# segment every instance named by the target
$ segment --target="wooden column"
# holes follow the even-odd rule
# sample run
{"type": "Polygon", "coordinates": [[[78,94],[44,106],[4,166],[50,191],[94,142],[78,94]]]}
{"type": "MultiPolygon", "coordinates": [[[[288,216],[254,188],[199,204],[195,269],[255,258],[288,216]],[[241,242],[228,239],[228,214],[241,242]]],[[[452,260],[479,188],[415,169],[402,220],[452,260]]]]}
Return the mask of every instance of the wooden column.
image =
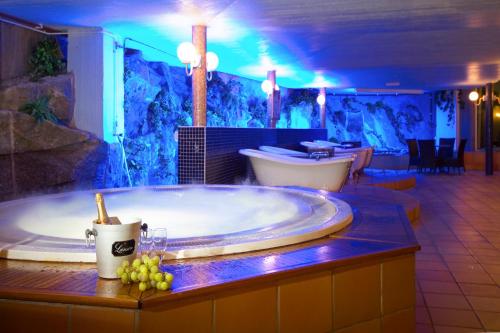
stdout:
{"type": "Polygon", "coordinates": [[[272,92],[268,95],[267,102],[267,118],[268,124],[266,125],[270,128],[275,128],[276,126],[276,109],[275,111],[276,103],[276,97],[275,90],[274,88],[276,84],[276,70],[272,70],[267,72],[267,80],[269,80],[271,84],[272,88],[272,92]]]}
{"type": "Polygon", "coordinates": [[[198,52],[201,56],[201,66],[197,68],[194,68],[192,78],[192,90],[193,112],[193,126],[199,126],[206,127],[206,106],[207,84],[206,78],[207,74],[206,65],[206,26],[197,25],[192,27],[192,42],[198,52]]]}
{"type": "Polygon", "coordinates": [[[324,96],[325,103],[324,101],[323,105],[320,105],[320,114],[321,128],[326,128],[326,89],[324,88],[320,88],[319,96],[320,95],[324,96]]]}
{"type": "Polygon", "coordinates": [[[485,175],[493,175],[493,169],[494,163],[493,159],[494,155],[493,148],[493,84],[489,82],[486,86],[485,105],[485,125],[484,129],[485,151],[485,175]]]}

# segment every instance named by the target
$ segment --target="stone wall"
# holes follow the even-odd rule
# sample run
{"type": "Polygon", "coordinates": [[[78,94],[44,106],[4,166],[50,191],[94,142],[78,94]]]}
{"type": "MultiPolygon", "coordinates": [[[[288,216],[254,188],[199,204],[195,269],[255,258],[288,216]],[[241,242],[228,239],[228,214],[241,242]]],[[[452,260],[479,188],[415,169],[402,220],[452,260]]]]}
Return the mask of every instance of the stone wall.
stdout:
{"type": "Polygon", "coordinates": [[[74,100],[72,74],[48,77],[36,82],[25,80],[12,80],[10,85],[4,85],[0,90],[0,200],[6,200],[37,193],[45,193],[54,191],[124,186],[128,184],[124,166],[123,152],[120,145],[109,145],[87,132],[70,127],[73,114],[74,100]],[[49,97],[48,108],[60,119],[56,123],[48,121],[37,122],[35,118],[18,110],[24,105],[44,96],[49,97]]]}
{"type": "MultiPolygon", "coordinates": [[[[178,126],[188,126],[192,124],[191,80],[181,67],[174,67],[162,62],[149,62],[144,59],[140,51],[128,49],[125,54],[125,145],[133,185],[177,184],[177,154],[176,131],[178,126]]],[[[366,145],[373,145],[382,150],[402,150],[406,148],[405,138],[434,138],[435,128],[435,115],[431,105],[431,95],[365,96],[338,96],[333,89],[327,89],[327,121],[328,137],[334,141],[361,141],[366,145]]],[[[265,126],[267,109],[266,95],[261,91],[261,82],[223,73],[216,72],[207,86],[207,126],[212,127],[239,127],[248,128],[265,126]]],[[[319,105],[315,102],[319,89],[288,89],[281,86],[281,117],[277,124],[277,128],[320,128],[319,105]]]]}
{"type": "Polygon", "coordinates": [[[327,89],[327,126],[330,140],[339,142],[344,141],[360,141],[365,145],[375,146],[378,150],[399,151],[406,149],[406,139],[410,138],[423,139],[433,139],[435,135],[435,113],[431,106],[431,100],[432,96],[428,94],[418,95],[357,96],[353,95],[342,96],[334,95],[327,89]]]}

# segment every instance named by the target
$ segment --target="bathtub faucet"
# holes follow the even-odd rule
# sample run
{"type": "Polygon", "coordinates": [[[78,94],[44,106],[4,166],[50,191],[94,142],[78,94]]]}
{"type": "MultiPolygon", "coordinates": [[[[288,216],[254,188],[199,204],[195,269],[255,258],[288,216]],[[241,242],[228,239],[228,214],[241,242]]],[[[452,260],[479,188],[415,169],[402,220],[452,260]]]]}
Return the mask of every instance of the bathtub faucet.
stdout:
{"type": "Polygon", "coordinates": [[[319,151],[314,151],[316,152],[311,152],[309,156],[310,158],[314,158],[314,159],[318,160],[322,158],[329,158],[330,156],[329,152],[319,151]]]}

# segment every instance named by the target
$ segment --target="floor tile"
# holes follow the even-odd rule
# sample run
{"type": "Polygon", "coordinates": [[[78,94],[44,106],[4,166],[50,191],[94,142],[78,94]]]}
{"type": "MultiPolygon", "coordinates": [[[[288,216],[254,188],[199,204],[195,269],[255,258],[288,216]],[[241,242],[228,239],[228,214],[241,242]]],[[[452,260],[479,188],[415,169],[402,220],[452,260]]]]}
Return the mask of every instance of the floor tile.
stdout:
{"type": "Polygon", "coordinates": [[[431,324],[430,316],[426,307],[417,306],[416,309],[415,314],[416,312],[416,321],[417,323],[426,324],[431,324]]]}
{"type": "Polygon", "coordinates": [[[442,255],[442,256],[445,262],[450,263],[450,262],[469,263],[476,263],[478,262],[473,256],[469,255],[446,254],[445,254],[442,255]]]}
{"type": "Polygon", "coordinates": [[[474,310],[478,311],[482,311],[497,312],[497,313],[500,318],[500,298],[485,297],[475,296],[468,296],[467,298],[471,304],[474,310]]]}
{"type": "Polygon", "coordinates": [[[448,269],[447,267],[443,262],[439,261],[417,261],[416,264],[416,269],[417,271],[422,270],[428,270],[447,271],[448,269]]]}
{"type": "Polygon", "coordinates": [[[417,278],[417,279],[424,280],[436,281],[449,282],[453,282],[455,281],[453,277],[449,271],[441,271],[423,270],[419,270],[416,272],[417,278]]]}
{"type": "Polygon", "coordinates": [[[500,298],[500,287],[495,285],[474,284],[466,283],[460,283],[459,285],[465,295],[472,296],[478,296],[495,297],[500,298]]]}
{"type": "Polygon", "coordinates": [[[462,293],[459,287],[456,283],[452,282],[431,281],[423,280],[419,280],[419,283],[422,290],[425,293],[434,292],[432,293],[454,294],[460,294],[462,293]]]}
{"type": "Polygon", "coordinates": [[[456,309],[469,309],[471,308],[467,300],[463,295],[443,294],[426,293],[424,296],[426,303],[427,307],[434,307],[456,309]]]}
{"type": "Polygon", "coordinates": [[[425,301],[422,293],[417,292],[416,295],[416,306],[425,306],[425,301]]]}
{"type": "Polygon", "coordinates": [[[459,282],[475,283],[484,284],[495,284],[495,283],[492,279],[487,273],[483,272],[461,271],[453,271],[452,273],[458,283],[459,282]]]}
{"type": "Polygon", "coordinates": [[[485,328],[489,331],[500,331],[500,317],[499,313],[494,312],[478,311],[477,314],[479,317],[485,328]]]}
{"type": "Polygon", "coordinates": [[[429,308],[430,315],[433,323],[437,326],[451,326],[462,327],[477,328],[481,328],[481,324],[476,316],[473,311],[465,310],[450,309],[434,308],[429,308]]]}
{"type": "Polygon", "coordinates": [[[432,325],[426,324],[421,324],[417,323],[416,328],[416,333],[434,333],[434,331],[432,325]]]}
{"type": "Polygon", "coordinates": [[[435,326],[434,328],[436,333],[469,333],[484,332],[483,330],[479,330],[476,328],[453,327],[447,326],[435,326]]]}

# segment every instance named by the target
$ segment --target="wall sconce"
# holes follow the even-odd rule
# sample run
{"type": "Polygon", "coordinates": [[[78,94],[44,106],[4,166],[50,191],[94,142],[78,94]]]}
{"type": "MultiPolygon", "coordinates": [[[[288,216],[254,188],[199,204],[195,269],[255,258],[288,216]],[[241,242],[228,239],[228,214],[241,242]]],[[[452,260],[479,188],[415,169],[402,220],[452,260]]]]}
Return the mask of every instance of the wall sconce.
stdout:
{"type": "Polygon", "coordinates": [[[326,100],[324,95],[322,94],[320,94],[318,95],[316,100],[319,105],[322,106],[325,104],[326,100]]]}
{"type": "MultiPolygon", "coordinates": [[[[478,92],[476,91],[471,91],[468,96],[470,101],[475,103],[478,107],[483,101],[484,103],[487,99],[486,95],[484,95],[480,97],[478,92]]],[[[497,96],[493,94],[493,101],[497,100],[495,101],[498,103],[500,103],[500,97],[497,96]]]]}
{"type": "MultiPolygon", "coordinates": [[[[261,87],[262,91],[268,95],[269,97],[273,91],[272,82],[266,79],[262,82],[261,87]]],[[[276,84],[275,83],[274,89],[275,91],[279,91],[280,89],[278,85],[276,84]]]]}
{"type": "MultiPolygon", "coordinates": [[[[194,68],[199,68],[201,65],[201,56],[194,46],[191,42],[184,42],[178,45],[177,51],[177,55],[180,61],[185,65],[186,75],[192,76],[194,68]]],[[[207,79],[209,82],[212,78],[212,72],[215,71],[219,63],[219,59],[217,55],[213,52],[206,52],[206,59],[207,79]]]]}

